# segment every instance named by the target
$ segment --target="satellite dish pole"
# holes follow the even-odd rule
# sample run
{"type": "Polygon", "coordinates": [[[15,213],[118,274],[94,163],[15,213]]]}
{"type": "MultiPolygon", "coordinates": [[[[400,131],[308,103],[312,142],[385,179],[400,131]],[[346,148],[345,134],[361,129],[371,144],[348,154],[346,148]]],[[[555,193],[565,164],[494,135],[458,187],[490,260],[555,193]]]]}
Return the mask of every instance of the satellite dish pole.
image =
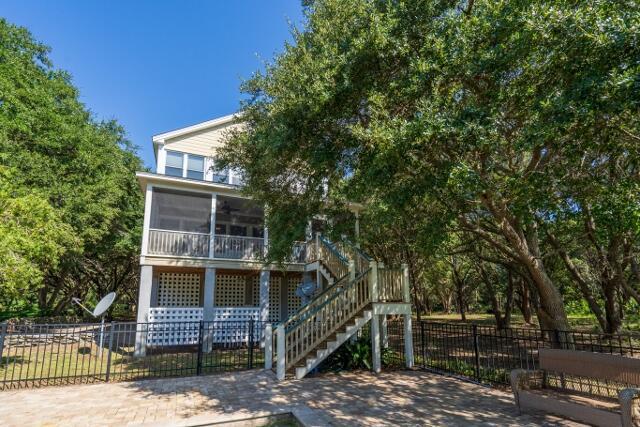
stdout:
{"type": "Polygon", "coordinates": [[[72,301],[81,307],[95,318],[101,317],[100,335],[99,344],[98,356],[101,357],[103,348],[104,336],[104,329],[105,315],[107,311],[110,307],[114,301],[116,296],[115,292],[111,292],[101,299],[93,310],[93,311],[90,310],[81,303],[81,299],[76,297],[72,298],[72,301]]]}

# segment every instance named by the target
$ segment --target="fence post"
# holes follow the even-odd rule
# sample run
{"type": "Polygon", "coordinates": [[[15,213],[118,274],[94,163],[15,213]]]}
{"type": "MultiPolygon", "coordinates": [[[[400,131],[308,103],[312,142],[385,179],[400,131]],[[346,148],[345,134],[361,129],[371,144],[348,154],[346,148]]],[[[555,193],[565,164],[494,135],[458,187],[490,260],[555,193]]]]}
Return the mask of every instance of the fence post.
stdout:
{"type": "Polygon", "coordinates": [[[0,366],[2,362],[2,353],[3,355],[5,337],[7,332],[7,322],[2,322],[0,325],[0,366]]]}
{"type": "Polygon", "coordinates": [[[479,347],[479,343],[478,339],[477,326],[476,324],[472,324],[473,342],[474,349],[475,369],[475,374],[477,381],[481,382],[480,373],[480,368],[479,347]]]}
{"type": "Polygon", "coordinates": [[[116,322],[112,322],[110,323],[109,332],[109,338],[108,351],[107,360],[106,377],[104,381],[109,382],[111,370],[112,353],[113,339],[116,322]]]}
{"type": "Polygon", "coordinates": [[[202,369],[203,342],[204,326],[204,321],[200,320],[199,323],[198,346],[197,362],[196,371],[196,375],[201,375],[202,369]]]}
{"type": "Polygon", "coordinates": [[[254,320],[252,317],[249,321],[249,325],[248,348],[248,369],[252,369],[253,367],[253,356],[254,352],[253,350],[254,336],[253,338],[254,330],[254,320]]]}
{"type": "Polygon", "coordinates": [[[285,379],[286,360],[285,345],[285,332],[284,325],[280,324],[276,329],[277,339],[277,380],[281,381],[285,379]]]}
{"type": "Polygon", "coordinates": [[[264,347],[265,355],[265,369],[272,370],[273,360],[273,334],[272,325],[273,324],[269,323],[265,325],[265,333],[264,331],[265,337],[264,341],[265,343],[264,347]]]}
{"type": "Polygon", "coordinates": [[[422,367],[427,367],[427,361],[425,349],[426,347],[425,340],[424,321],[421,320],[419,321],[420,327],[421,354],[422,358],[422,367]]]}

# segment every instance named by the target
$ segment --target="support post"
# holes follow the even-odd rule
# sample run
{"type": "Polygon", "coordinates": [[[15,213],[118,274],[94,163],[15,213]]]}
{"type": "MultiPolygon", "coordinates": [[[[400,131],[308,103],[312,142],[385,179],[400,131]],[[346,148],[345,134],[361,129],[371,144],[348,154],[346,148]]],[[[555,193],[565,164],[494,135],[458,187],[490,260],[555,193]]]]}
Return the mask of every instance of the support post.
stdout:
{"type": "Polygon", "coordinates": [[[269,318],[269,292],[270,270],[260,270],[260,280],[259,293],[260,309],[259,322],[267,322],[269,318]]]}
{"type": "Polygon", "coordinates": [[[273,366],[273,331],[271,323],[267,323],[264,330],[265,336],[264,340],[265,344],[264,346],[265,356],[265,369],[270,370],[273,366]]]}
{"type": "Polygon", "coordinates": [[[203,351],[207,353],[211,352],[213,346],[212,327],[212,322],[214,321],[215,309],[214,303],[215,299],[216,275],[216,268],[206,268],[205,272],[204,281],[203,304],[203,318],[205,329],[204,327],[205,332],[203,338],[203,351]]]}
{"type": "Polygon", "coordinates": [[[378,302],[378,265],[376,261],[370,261],[369,283],[369,287],[370,299],[372,303],[378,302]]]}
{"type": "Polygon", "coordinates": [[[356,277],[356,268],[355,261],[353,260],[349,260],[349,267],[348,265],[349,271],[349,277],[350,281],[354,281],[356,277]]]}
{"type": "Polygon", "coordinates": [[[474,352],[474,360],[475,376],[477,381],[479,382],[481,381],[480,374],[480,367],[479,348],[478,333],[476,324],[472,324],[472,333],[474,352]]]}
{"type": "Polygon", "coordinates": [[[357,210],[355,213],[355,246],[360,249],[360,228],[359,213],[357,210]]]}
{"type": "Polygon", "coordinates": [[[148,315],[150,307],[153,277],[153,267],[150,265],[144,265],[140,267],[140,277],[138,303],[137,314],[136,337],[134,356],[144,356],[146,353],[146,345],[148,325],[148,315]]]}
{"type": "MultiPolygon", "coordinates": [[[[109,382],[111,370],[112,355],[113,347],[113,338],[114,340],[116,322],[111,322],[109,328],[109,339],[108,350],[106,372],[105,382],[109,382]]],[[[0,347],[0,357],[1,355],[1,345],[0,347]]]]}
{"type": "Polygon", "coordinates": [[[151,215],[153,194],[153,185],[147,185],[146,189],[145,198],[145,202],[143,222],[143,232],[141,246],[141,253],[143,257],[148,255],[149,232],[151,219],[151,215]]]}
{"type": "Polygon", "coordinates": [[[209,246],[209,258],[215,258],[215,227],[216,221],[217,199],[217,192],[212,195],[211,211],[210,218],[210,223],[209,246]]]}
{"type": "Polygon", "coordinates": [[[404,314],[404,333],[405,355],[405,364],[407,368],[413,368],[414,364],[414,348],[413,344],[412,323],[412,318],[411,314],[404,314]]]}
{"type": "Polygon", "coordinates": [[[372,370],[376,373],[381,373],[381,351],[380,340],[379,319],[379,315],[373,314],[371,321],[371,336],[372,358],[372,370]]]}
{"type": "Polygon", "coordinates": [[[403,299],[404,303],[411,303],[410,296],[410,288],[409,273],[409,269],[407,264],[403,263],[401,266],[402,272],[403,297],[403,299]]]}
{"type": "Polygon", "coordinates": [[[280,324],[277,328],[276,332],[277,336],[277,370],[276,375],[279,382],[285,379],[286,360],[285,345],[285,332],[284,325],[280,324]]]}
{"type": "Polygon", "coordinates": [[[388,319],[386,315],[381,315],[381,342],[382,348],[386,348],[385,349],[389,347],[388,330],[388,319]]]}

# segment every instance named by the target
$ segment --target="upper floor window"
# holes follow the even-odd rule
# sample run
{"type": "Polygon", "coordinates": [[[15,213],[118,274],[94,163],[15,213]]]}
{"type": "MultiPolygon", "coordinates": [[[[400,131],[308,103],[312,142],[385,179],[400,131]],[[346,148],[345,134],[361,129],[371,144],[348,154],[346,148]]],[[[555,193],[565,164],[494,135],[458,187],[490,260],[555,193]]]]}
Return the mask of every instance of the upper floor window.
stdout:
{"type": "Polygon", "coordinates": [[[182,177],[183,175],[183,153],[176,152],[170,151],[166,151],[166,158],[165,173],[166,175],[182,177]]]}
{"type": "Polygon", "coordinates": [[[229,183],[229,172],[227,168],[221,169],[216,166],[217,160],[214,160],[213,173],[213,181],[217,183],[229,183]]]}
{"type": "Polygon", "coordinates": [[[172,176],[185,177],[193,179],[204,180],[204,157],[196,155],[171,151],[167,150],[166,155],[165,174],[172,176]]]}
{"type": "Polygon", "coordinates": [[[187,154],[187,166],[186,177],[189,178],[203,180],[204,178],[204,157],[195,155],[187,154]]]}

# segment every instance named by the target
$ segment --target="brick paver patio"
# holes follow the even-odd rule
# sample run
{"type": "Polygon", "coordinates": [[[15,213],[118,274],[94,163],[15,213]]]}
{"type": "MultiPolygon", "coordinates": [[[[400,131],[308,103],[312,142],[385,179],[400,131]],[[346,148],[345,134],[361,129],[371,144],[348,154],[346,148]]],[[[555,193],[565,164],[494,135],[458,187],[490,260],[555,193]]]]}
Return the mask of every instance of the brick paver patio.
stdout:
{"type": "Polygon", "coordinates": [[[0,425],[9,426],[38,425],[42,426],[99,425],[172,425],[192,426],[292,411],[309,425],[362,426],[435,425],[440,426],[465,425],[509,425],[518,426],[551,425],[577,426],[578,424],[542,415],[518,415],[510,394],[445,377],[420,371],[386,372],[377,376],[366,372],[326,375],[278,383],[270,371],[251,371],[211,376],[149,380],[133,382],[43,388],[1,392],[0,425]]]}

